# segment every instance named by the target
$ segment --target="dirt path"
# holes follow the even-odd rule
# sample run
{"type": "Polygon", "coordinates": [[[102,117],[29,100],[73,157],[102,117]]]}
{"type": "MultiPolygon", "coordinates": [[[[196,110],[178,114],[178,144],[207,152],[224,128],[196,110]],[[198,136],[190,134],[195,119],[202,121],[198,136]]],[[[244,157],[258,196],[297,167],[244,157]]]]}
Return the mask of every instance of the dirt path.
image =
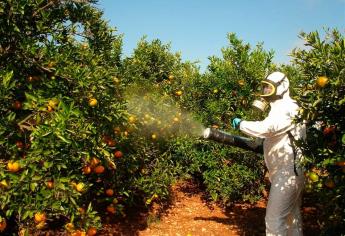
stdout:
{"type": "MultiPolygon", "coordinates": [[[[237,204],[225,210],[214,204],[209,204],[204,198],[203,193],[195,183],[185,182],[172,188],[173,196],[171,203],[165,209],[157,208],[151,212],[143,212],[139,213],[135,210],[127,218],[120,221],[113,222],[109,221],[99,235],[154,236],[220,236],[229,235],[238,236],[236,235],[246,236],[265,235],[264,217],[265,213],[266,200],[261,200],[254,204],[237,204]]],[[[316,210],[311,207],[304,207],[303,212],[304,222],[304,235],[318,235],[318,229],[315,224],[316,210]]]]}

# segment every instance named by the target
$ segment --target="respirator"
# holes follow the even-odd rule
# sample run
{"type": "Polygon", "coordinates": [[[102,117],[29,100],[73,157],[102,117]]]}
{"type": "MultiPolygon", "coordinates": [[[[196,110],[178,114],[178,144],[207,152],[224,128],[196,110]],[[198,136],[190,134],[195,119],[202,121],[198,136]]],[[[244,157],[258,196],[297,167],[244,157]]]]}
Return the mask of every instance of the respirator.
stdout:
{"type": "Polygon", "coordinates": [[[252,105],[253,107],[258,109],[263,112],[268,108],[269,102],[275,101],[275,100],[283,98],[283,94],[277,95],[277,87],[283,82],[286,77],[284,74],[283,76],[278,82],[274,82],[270,80],[267,78],[265,80],[261,81],[260,85],[258,86],[256,94],[258,94],[259,98],[255,100],[254,101],[252,105]]]}

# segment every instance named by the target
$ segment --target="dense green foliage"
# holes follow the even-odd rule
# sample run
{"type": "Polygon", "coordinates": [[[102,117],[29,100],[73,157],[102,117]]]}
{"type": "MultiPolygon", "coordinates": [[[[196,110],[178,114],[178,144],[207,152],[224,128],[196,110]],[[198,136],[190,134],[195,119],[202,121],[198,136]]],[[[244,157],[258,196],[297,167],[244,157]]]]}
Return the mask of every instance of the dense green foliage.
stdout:
{"type": "Polygon", "coordinates": [[[344,102],[344,37],[336,30],[332,31],[325,40],[321,40],[317,32],[302,35],[307,42],[308,49],[296,49],[292,54],[295,64],[277,66],[272,63],[273,52],[264,51],[262,43],[253,47],[239,39],[233,33],[228,35],[228,44],[222,50],[222,57],[211,56],[207,71],[202,74],[196,64],[182,61],[180,53],[171,53],[170,45],[165,45],[158,39],[150,42],[143,38],[129,57],[121,57],[122,38],[102,18],[102,13],[93,5],[94,1],[7,0],[0,2],[0,100],[0,227],[0,231],[30,233],[47,228],[57,222],[73,235],[92,229],[101,227],[101,216],[124,215],[126,206],[137,205],[150,206],[152,202],[160,202],[168,197],[171,184],[180,179],[193,178],[203,184],[210,198],[226,205],[245,200],[254,201],[260,197],[264,184],[265,167],[261,156],[246,151],[201,139],[203,128],[213,126],[235,134],[230,125],[231,118],[238,117],[254,120],[261,119],[265,116],[252,111],[251,104],[255,97],[253,90],[267,74],[277,69],[283,70],[292,82],[292,93],[302,106],[300,120],[308,120],[308,142],[301,144],[305,152],[308,176],[317,175],[314,179],[309,178],[308,189],[322,203],[328,202],[326,210],[320,220],[320,225],[328,232],[339,232],[344,229],[344,102]],[[324,86],[315,86],[315,80],[321,76],[328,78],[324,86]],[[3,227],[5,222],[12,227],[3,227]]]}

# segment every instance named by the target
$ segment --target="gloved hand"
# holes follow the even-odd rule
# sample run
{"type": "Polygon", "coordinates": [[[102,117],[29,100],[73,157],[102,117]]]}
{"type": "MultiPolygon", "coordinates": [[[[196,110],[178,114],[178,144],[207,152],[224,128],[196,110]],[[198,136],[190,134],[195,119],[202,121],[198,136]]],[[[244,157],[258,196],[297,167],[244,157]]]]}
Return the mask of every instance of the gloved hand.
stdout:
{"type": "Polygon", "coordinates": [[[232,126],[234,129],[238,129],[240,124],[241,120],[240,118],[234,118],[232,122],[232,126]]]}

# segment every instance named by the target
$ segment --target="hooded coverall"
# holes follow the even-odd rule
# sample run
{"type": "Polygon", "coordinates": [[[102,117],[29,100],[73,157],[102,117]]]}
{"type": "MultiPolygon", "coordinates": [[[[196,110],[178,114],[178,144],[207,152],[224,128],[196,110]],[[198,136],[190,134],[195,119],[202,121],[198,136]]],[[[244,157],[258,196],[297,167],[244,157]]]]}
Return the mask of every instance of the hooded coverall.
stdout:
{"type": "Polygon", "coordinates": [[[284,236],[289,235],[297,236],[302,235],[302,223],[300,211],[302,192],[304,184],[304,176],[302,168],[298,164],[302,157],[301,152],[297,147],[293,147],[287,132],[289,131],[295,140],[304,139],[306,135],[305,125],[301,124],[297,125],[292,120],[297,114],[299,108],[295,101],[289,97],[289,82],[285,75],[279,72],[275,72],[276,74],[268,78],[275,82],[283,75],[284,79],[277,88],[277,95],[282,95],[281,99],[270,102],[270,111],[267,117],[262,121],[241,121],[239,128],[241,131],[251,136],[264,139],[264,158],[269,174],[269,178],[271,185],[265,218],[266,228],[266,235],[284,236]]]}

